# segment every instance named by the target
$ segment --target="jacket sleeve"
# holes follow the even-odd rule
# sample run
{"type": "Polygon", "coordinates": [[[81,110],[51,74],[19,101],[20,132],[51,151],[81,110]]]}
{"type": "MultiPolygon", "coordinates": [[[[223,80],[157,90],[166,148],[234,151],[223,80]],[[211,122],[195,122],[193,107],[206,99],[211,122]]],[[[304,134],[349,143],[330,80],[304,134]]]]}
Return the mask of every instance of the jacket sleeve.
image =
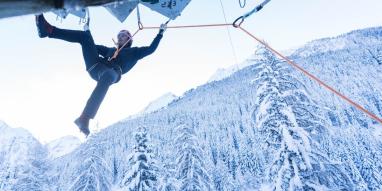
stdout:
{"type": "Polygon", "coordinates": [[[102,57],[106,58],[108,53],[111,48],[104,46],[100,45],[96,45],[96,49],[97,49],[99,55],[104,56],[102,57]]]}
{"type": "Polygon", "coordinates": [[[154,39],[151,44],[150,46],[140,47],[138,49],[136,53],[137,59],[138,60],[151,54],[156,50],[163,36],[160,32],[154,39]]]}

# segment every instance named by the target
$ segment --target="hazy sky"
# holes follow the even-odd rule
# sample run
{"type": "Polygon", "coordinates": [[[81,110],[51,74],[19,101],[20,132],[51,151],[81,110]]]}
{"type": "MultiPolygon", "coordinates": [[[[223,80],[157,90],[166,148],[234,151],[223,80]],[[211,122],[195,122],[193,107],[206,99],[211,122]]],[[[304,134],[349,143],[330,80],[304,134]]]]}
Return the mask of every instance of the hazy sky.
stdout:
{"type": "MultiPolygon", "coordinates": [[[[0,119],[13,127],[24,127],[44,143],[66,135],[74,135],[83,138],[73,121],[81,112],[91,92],[96,84],[87,74],[79,45],[53,39],[42,39],[38,38],[33,15],[0,19],[0,119]]],[[[230,45],[227,28],[222,27],[205,29],[168,29],[157,51],[137,64],[132,70],[123,76],[121,81],[111,87],[96,117],[91,123],[91,131],[97,126],[103,128],[142,110],[149,102],[168,92],[172,92],[177,95],[206,82],[218,68],[224,68],[243,61],[253,53],[257,44],[242,32],[236,29],[229,28],[233,41],[236,59],[230,45]]],[[[272,0],[261,12],[248,18],[242,26],[266,41],[276,49],[281,50],[297,47],[313,39],[335,36],[356,29],[382,25],[382,0],[272,0]]],[[[112,40],[120,29],[136,30],[136,16],[134,11],[124,23],[120,23],[103,8],[89,8],[92,18],[90,28],[97,44],[113,46],[112,40]]],[[[173,25],[225,23],[219,0],[192,0],[179,18],[169,24],[173,25]]],[[[229,23],[262,1],[247,0],[247,6],[243,9],[239,8],[238,0],[222,0],[229,23]]],[[[142,23],[147,26],[158,26],[167,19],[141,6],[142,23]]],[[[61,22],[52,14],[45,14],[51,24],[64,28],[81,29],[78,18],[71,16],[61,22]]],[[[156,30],[141,31],[135,38],[133,46],[149,45],[156,34],[156,30]]]]}

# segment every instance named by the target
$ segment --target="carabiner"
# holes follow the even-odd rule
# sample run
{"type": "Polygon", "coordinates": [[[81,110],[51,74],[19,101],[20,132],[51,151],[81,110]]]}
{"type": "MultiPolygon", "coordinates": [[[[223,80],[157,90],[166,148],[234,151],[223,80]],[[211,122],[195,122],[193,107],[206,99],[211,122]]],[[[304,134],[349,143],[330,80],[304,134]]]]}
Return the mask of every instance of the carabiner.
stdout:
{"type": "Polygon", "coordinates": [[[235,20],[232,25],[234,26],[232,27],[239,28],[244,21],[244,16],[241,16],[235,20]],[[236,23],[239,22],[238,24],[236,23]]]}

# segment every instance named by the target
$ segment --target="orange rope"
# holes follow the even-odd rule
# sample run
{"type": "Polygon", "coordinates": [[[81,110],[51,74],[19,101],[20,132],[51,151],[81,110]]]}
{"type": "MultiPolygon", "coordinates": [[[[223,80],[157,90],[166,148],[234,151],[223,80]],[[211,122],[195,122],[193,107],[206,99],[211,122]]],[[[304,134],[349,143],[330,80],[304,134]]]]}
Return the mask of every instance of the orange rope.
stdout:
{"type": "MultiPolygon", "coordinates": [[[[255,36],[243,28],[241,26],[242,21],[240,24],[230,24],[226,23],[220,24],[215,24],[193,25],[173,26],[169,26],[166,28],[175,28],[173,29],[182,28],[195,28],[210,27],[233,26],[233,27],[241,29],[243,31],[251,37],[263,45],[272,52],[277,55],[283,59],[292,66],[299,70],[304,74],[315,81],[319,84],[323,86],[327,89],[346,101],[351,105],[355,107],[366,114],[371,118],[382,124],[382,119],[378,117],[360,105],[350,99],[322,81],[317,77],[313,75],[301,67],[297,64],[286,57],[255,36]]],[[[147,29],[158,29],[161,27],[145,27],[141,24],[139,28],[134,34],[133,36],[135,36],[140,30],[147,29]]],[[[120,48],[116,51],[111,59],[113,59],[118,56],[119,51],[126,45],[129,41],[128,41],[120,48]]]]}
{"type": "Polygon", "coordinates": [[[360,105],[350,99],[333,88],[322,81],[317,77],[305,70],[294,62],[283,55],[255,36],[240,26],[237,27],[257,41],[263,45],[268,49],[286,61],[291,65],[299,70],[312,79],[332,92],[336,95],[348,102],[352,105],[366,114],[373,119],[382,124],[382,119],[378,117],[360,105]]]}
{"type": "MultiPolygon", "coordinates": [[[[211,27],[229,26],[232,26],[232,24],[222,23],[224,24],[213,24],[197,25],[191,25],[175,26],[169,26],[166,28],[196,28],[211,27]]],[[[144,27],[141,29],[159,29],[159,27],[145,27],[141,26],[144,27]]]]}

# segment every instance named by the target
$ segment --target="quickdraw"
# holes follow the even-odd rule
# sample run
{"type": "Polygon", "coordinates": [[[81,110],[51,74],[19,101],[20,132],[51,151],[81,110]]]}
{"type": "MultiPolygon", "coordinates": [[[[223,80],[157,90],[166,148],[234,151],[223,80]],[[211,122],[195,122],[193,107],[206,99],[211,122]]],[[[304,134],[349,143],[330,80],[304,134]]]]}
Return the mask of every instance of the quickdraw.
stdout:
{"type": "Polygon", "coordinates": [[[268,3],[272,0],[265,0],[264,2],[254,8],[254,9],[247,13],[239,17],[234,21],[232,25],[236,28],[237,28],[243,23],[246,18],[259,11],[268,3]]]}

